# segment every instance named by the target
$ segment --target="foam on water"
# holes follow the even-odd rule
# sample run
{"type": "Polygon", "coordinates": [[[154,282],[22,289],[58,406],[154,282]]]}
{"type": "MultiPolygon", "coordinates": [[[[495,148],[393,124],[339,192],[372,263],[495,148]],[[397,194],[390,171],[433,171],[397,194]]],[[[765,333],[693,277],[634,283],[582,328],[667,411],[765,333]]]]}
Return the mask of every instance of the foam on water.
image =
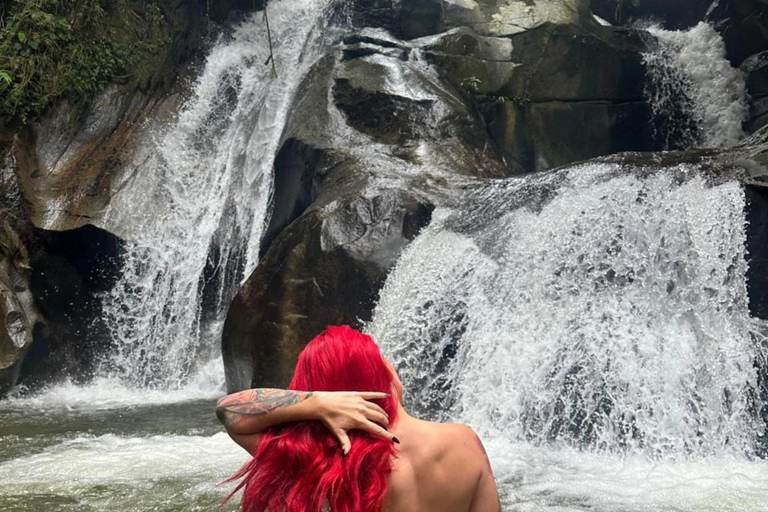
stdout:
{"type": "Polygon", "coordinates": [[[124,437],[112,435],[82,436],[62,442],[39,453],[0,464],[0,509],[4,506],[14,510],[180,510],[213,510],[221,501],[230,487],[218,487],[219,483],[234,473],[248,458],[247,453],[232,442],[226,434],[222,433],[210,437],[161,435],[146,437],[124,437]]]}
{"type": "Polygon", "coordinates": [[[742,126],[748,115],[745,80],[742,72],[732,67],[726,57],[726,49],[722,37],[712,26],[702,22],[687,31],[669,31],[653,25],[645,29],[657,39],[643,57],[649,72],[649,79],[646,93],[655,118],[660,121],[660,134],[669,149],[682,149],[694,147],[731,147],[744,137],[742,126]]]}
{"type": "Polygon", "coordinates": [[[248,459],[248,454],[233,442],[226,433],[222,433],[212,436],[174,436],[164,435],[144,437],[123,437],[109,434],[98,436],[82,436],[67,440],[40,453],[16,459],[0,464],[0,490],[9,492],[17,486],[29,490],[31,485],[57,491],[76,488],[85,485],[107,484],[117,482],[133,482],[209,474],[212,486],[221,481],[216,479],[228,476],[248,459]]]}
{"type": "Polygon", "coordinates": [[[751,461],[727,456],[685,461],[651,460],[645,457],[628,455],[621,457],[591,453],[563,447],[537,447],[529,444],[513,443],[497,438],[486,443],[486,447],[493,461],[503,499],[505,512],[572,512],[595,511],[626,512],[768,512],[768,464],[764,461],[751,461]]]}
{"type": "Polygon", "coordinates": [[[103,377],[97,378],[85,385],[69,381],[52,384],[29,395],[23,387],[17,389],[0,403],[3,408],[48,409],[66,408],[72,410],[94,410],[117,409],[135,406],[147,406],[219,398],[225,394],[225,388],[221,375],[221,359],[210,360],[183,388],[173,390],[151,389],[142,389],[130,386],[118,378],[103,377]]]}

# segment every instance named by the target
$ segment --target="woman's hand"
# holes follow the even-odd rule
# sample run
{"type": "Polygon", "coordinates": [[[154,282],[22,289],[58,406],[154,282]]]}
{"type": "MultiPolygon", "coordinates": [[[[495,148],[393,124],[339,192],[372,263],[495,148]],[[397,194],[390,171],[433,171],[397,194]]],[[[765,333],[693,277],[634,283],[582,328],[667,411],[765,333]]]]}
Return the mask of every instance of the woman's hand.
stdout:
{"type": "Polygon", "coordinates": [[[351,430],[362,430],[374,435],[399,444],[399,439],[385,429],[389,424],[389,418],[385,411],[371,400],[387,398],[388,394],[377,392],[314,392],[311,398],[306,402],[313,402],[316,409],[317,419],[321,421],[339,441],[344,455],[349,452],[351,445],[347,432],[351,430]]]}

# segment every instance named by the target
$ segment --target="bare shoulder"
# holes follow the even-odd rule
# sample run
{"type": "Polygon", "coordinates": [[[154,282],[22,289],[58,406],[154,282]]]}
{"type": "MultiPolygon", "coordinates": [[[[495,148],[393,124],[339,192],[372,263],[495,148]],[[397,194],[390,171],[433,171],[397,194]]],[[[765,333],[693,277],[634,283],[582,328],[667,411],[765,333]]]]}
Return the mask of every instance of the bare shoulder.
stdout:
{"type": "Polygon", "coordinates": [[[451,423],[428,423],[424,426],[429,432],[429,437],[434,444],[436,449],[457,463],[468,464],[467,469],[471,467],[480,467],[485,464],[486,455],[479,437],[472,428],[465,424],[451,423]]]}

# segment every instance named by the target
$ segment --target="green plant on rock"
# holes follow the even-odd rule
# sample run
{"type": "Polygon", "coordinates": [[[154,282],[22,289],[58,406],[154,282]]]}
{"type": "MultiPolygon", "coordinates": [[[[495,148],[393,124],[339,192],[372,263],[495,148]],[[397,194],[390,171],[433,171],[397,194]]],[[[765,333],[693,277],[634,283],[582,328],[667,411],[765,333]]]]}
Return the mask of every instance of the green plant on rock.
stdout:
{"type": "Polygon", "coordinates": [[[481,90],[482,82],[480,79],[475,76],[470,76],[462,80],[460,84],[462,89],[474,94],[478,94],[481,90]]]}
{"type": "Polygon", "coordinates": [[[4,0],[0,6],[3,10],[0,25],[0,117],[18,119],[23,122],[41,113],[56,100],[66,97],[76,100],[89,98],[118,76],[140,79],[145,78],[141,71],[158,54],[160,49],[170,41],[167,25],[157,4],[159,0],[4,0]]]}

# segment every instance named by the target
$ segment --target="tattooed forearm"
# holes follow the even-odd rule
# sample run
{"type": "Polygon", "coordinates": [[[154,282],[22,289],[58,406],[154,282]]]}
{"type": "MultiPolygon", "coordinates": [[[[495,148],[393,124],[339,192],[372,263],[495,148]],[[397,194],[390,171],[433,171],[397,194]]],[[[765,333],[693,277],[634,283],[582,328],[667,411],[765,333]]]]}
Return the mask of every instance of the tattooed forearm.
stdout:
{"type": "Polygon", "coordinates": [[[248,390],[227,396],[218,401],[216,413],[219,419],[226,427],[245,421],[251,417],[267,414],[278,409],[286,408],[300,403],[311,397],[313,393],[276,389],[261,388],[248,390]]]}

